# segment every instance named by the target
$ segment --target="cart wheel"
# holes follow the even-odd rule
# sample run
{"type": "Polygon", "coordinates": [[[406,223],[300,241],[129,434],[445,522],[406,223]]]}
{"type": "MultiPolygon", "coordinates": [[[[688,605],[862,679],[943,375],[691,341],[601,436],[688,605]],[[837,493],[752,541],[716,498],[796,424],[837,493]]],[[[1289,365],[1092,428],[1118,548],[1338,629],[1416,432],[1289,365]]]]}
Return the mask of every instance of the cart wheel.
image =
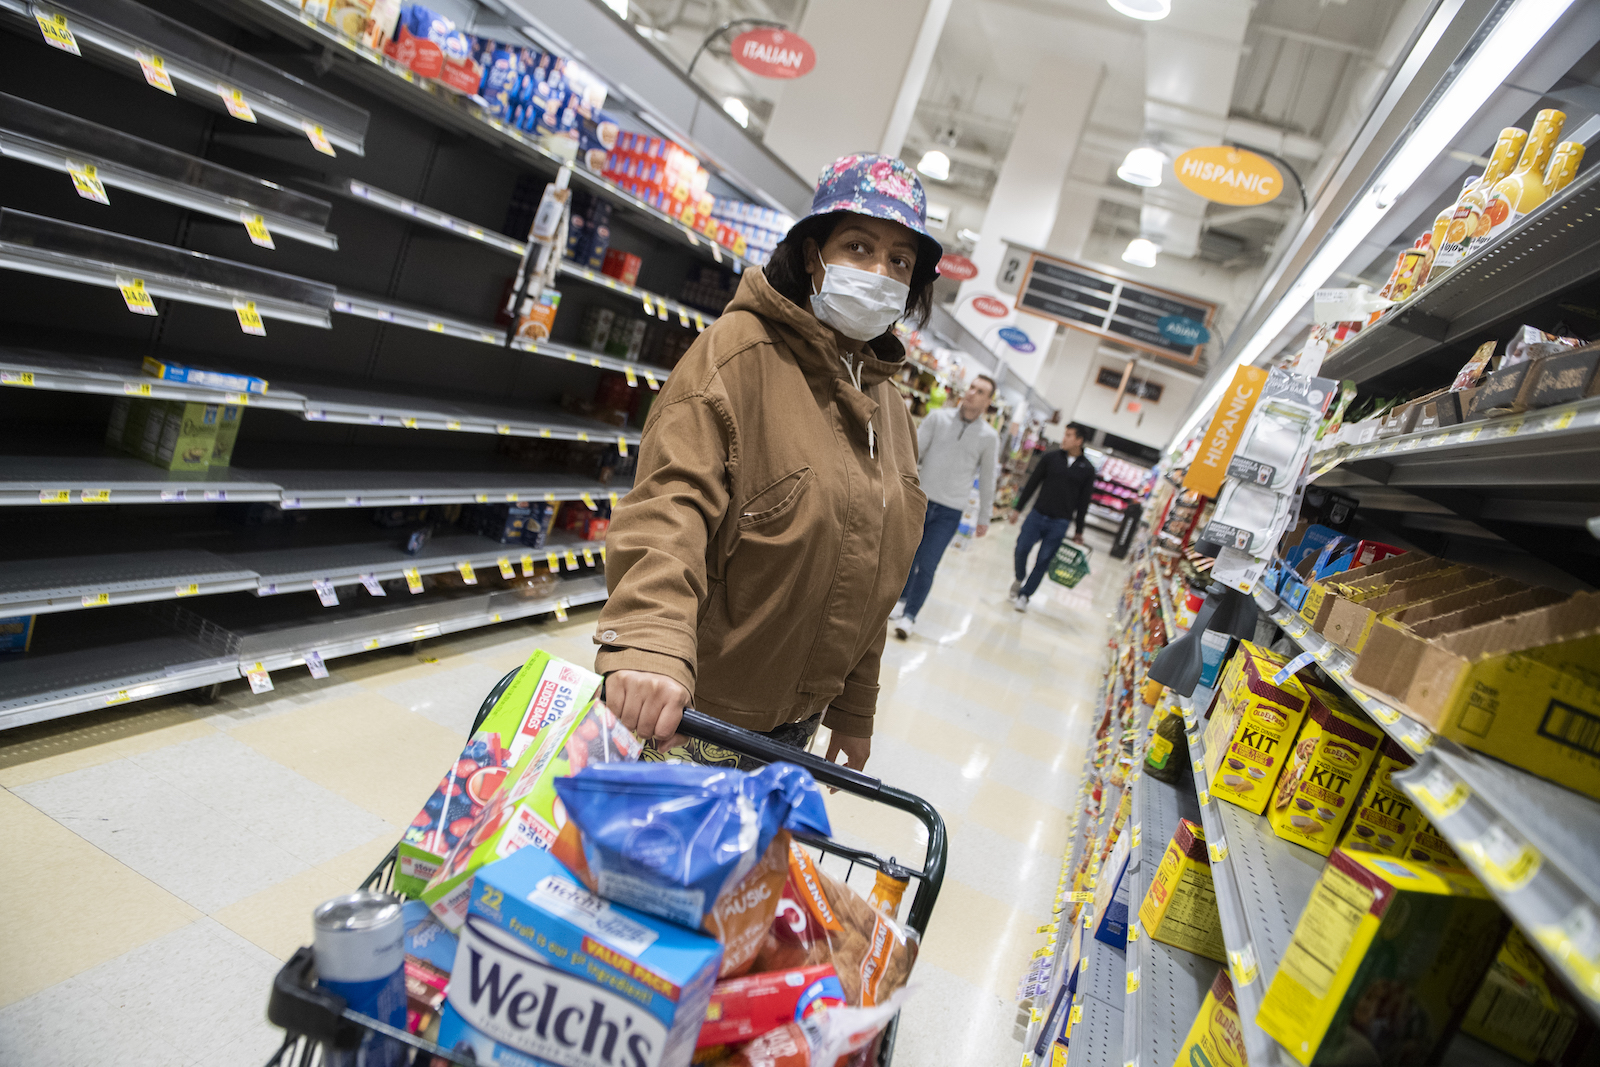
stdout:
{"type": "Polygon", "coordinates": [[[221,683],[212,683],[211,685],[195,690],[193,698],[194,702],[204,705],[211,705],[219,698],[221,683]]]}

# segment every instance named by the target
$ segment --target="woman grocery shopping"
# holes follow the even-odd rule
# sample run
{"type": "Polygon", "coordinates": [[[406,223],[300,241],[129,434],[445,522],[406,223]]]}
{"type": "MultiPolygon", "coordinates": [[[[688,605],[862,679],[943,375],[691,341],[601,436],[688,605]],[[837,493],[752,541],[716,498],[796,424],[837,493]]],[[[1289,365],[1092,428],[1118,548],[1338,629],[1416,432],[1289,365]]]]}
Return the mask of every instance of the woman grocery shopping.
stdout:
{"type": "Polygon", "coordinates": [[[614,511],[607,538],[609,598],[596,625],[596,671],[607,676],[606,701],[622,720],[664,751],[685,743],[696,761],[734,764],[739,756],[674,736],[685,705],[802,748],[823,724],[831,730],[828,757],[860,770],[868,759],[888,615],[903,586],[922,532],[926,500],[918,485],[914,426],[891,379],[905,354],[891,327],[899,320],[925,321],[942,248],[925,230],[925,193],[908,164],[882,155],[850,155],[827,167],[818,182],[811,213],[793,226],[763,270],[746,270],[736,296],[675,368],[645,423],[634,488],[614,511]]]}

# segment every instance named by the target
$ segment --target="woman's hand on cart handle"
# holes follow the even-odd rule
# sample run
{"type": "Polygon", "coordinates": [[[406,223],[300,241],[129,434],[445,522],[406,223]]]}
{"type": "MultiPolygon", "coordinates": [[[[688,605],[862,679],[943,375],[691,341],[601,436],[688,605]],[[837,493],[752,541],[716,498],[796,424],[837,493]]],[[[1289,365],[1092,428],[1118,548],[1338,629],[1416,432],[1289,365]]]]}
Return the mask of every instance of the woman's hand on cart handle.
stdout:
{"type": "Polygon", "coordinates": [[[655,738],[661,751],[683,744],[684,739],[677,731],[685,707],[690,703],[691,695],[680,683],[668,676],[644,671],[618,670],[607,676],[605,686],[606,705],[626,727],[643,738],[655,738]]]}
{"type": "Polygon", "coordinates": [[[842,752],[846,757],[845,766],[849,769],[862,773],[870,755],[871,738],[848,736],[832,730],[829,736],[826,758],[829,763],[836,763],[838,755],[842,752]]]}

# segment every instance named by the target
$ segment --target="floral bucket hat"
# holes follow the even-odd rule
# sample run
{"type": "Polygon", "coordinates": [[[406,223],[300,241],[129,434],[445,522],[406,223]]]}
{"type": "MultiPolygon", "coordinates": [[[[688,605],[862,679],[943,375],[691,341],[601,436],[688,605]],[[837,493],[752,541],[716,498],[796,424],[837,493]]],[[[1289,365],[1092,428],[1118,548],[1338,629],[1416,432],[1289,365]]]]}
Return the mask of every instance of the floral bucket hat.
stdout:
{"type": "Polygon", "coordinates": [[[926,223],[926,196],[923,186],[910,165],[897,158],[875,154],[854,154],[840,158],[822,171],[818,181],[809,218],[842,211],[896,222],[919,234],[919,261],[935,266],[943,256],[942,245],[928,234],[926,223]]]}

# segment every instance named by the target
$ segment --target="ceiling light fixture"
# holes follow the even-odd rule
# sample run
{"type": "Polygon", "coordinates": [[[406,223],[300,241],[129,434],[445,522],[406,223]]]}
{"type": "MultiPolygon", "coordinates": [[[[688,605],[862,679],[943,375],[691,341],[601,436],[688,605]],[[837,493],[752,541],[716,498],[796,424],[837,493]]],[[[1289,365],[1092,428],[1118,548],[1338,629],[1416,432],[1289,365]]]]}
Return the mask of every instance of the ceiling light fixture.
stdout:
{"type": "Polygon", "coordinates": [[[934,149],[924,153],[916,168],[921,174],[932,179],[942,181],[948,180],[950,168],[950,159],[944,152],[934,149]]]}
{"type": "MultiPolygon", "coordinates": [[[[1237,367],[1254,363],[1374,229],[1394,203],[1444,151],[1565,12],[1574,0],[1516,0],[1501,17],[1364,193],[1352,204],[1292,285],[1233,360],[1219,370],[1213,388],[1189,414],[1170,444],[1177,448],[1221,399],[1237,367]]],[[[1449,12],[1441,11],[1422,38],[1431,47],[1448,24],[1449,12]]]]}
{"type": "Polygon", "coordinates": [[[626,20],[629,15],[629,4],[628,0],[602,0],[606,7],[610,8],[621,19],[626,20]]]}
{"type": "Polygon", "coordinates": [[[981,238],[981,234],[968,228],[962,228],[956,233],[959,240],[975,244],[979,242],[981,238]]]}
{"type": "Polygon", "coordinates": [[[750,115],[749,109],[740,98],[729,96],[723,102],[723,110],[743,128],[747,128],[750,115]]]}
{"type": "Polygon", "coordinates": [[[1143,21],[1154,21],[1166,18],[1171,12],[1171,0],[1107,0],[1113,9],[1126,16],[1143,21]]]}
{"type": "Polygon", "coordinates": [[[1158,187],[1161,183],[1163,169],[1167,162],[1166,156],[1158,149],[1148,146],[1140,146],[1130,150],[1116,172],[1119,178],[1131,184],[1147,188],[1158,187]]]}
{"type": "Polygon", "coordinates": [[[1144,237],[1139,237],[1131,240],[1121,258],[1124,262],[1144,268],[1152,268],[1156,266],[1158,255],[1161,249],[1156,243],[1144,237]]]}

